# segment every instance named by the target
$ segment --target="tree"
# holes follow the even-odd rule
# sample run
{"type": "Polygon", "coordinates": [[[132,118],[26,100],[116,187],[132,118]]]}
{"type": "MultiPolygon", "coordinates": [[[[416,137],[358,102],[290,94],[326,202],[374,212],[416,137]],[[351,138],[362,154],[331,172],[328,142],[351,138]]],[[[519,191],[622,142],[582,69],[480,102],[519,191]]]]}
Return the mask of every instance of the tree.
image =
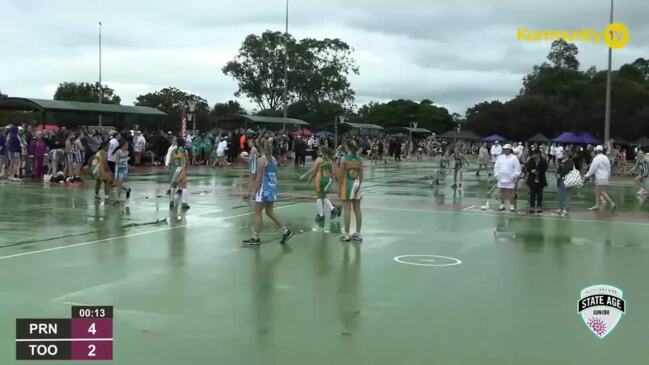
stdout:
{"type": "Polygon", "coordinates": [[[210,113],[211,115],[216,117],[220,116],[236,114],[247,114],[247,111],[241,107],[238,101],[229,100],[227,103],[216,103],[210,113]]]}
{"type": "Polygon", "coordinates": [[[284,87],[284,63],[288,52],[288,73],[287,100],[289,104],[300,101],[306,102],[309,108],[314,108],[322,102],[341,104],[352,104],[354,95],[347,77],[351,74],[358,74],[358,68],[351,56],[352,49],[344,42],[338,39],[330,39],[318,40],[309,38],[297,41],[290,35],[277,32],[266,31],[260,36],[253,34],[246,37],[236,58],[225,65],[222,69],[223,73],[234,78],[238,83],[237,97],[244,95],[252,100],[262,110],[278,110],[283,103],[284,87]]]}
{"type": "MultiPolygon", "coordinates": [[[[206,100],[196,95],[188,93],[173,87],[167,87],[155,92],[138,96],[134,105],[151,107],[159,109],[167,114],[166,123],[160,127],[176,131],[180,129],[181,118],[183,114],[188,112],[187,101],[197,101],[196,110],[198,117],[198,123],[197,128],[204,130],[211,127],[212,118],[210,118],[210,113],[209,106],[206,100]]],[[[191,128],[190,123],[187,128],[191,128]]]]}
{"type": "Polygon", "coordinates": [[[553,64],[554,67],[557,68],[571,70],[579,70],[579,61],[577,60],[578,50],[577,46],[573,43],[568,43],[563,39],[559,39],[552,42],[551,50],[547,57],[553,64]]]}
{"type": "Polygon", "coordinates": [[[446,108],[435,106],[432,101],[425,99],[418,103],[411,100],[398,99],[390,101],[386,103],[371,103],[360,108],[357,114],[357,121],[367,123],[377,124],[387,128],[392,127],[405,127],[409,126],[411,122],[417,122],[419,127],[429,129],[435,132],[444,132],[453,128],[454,124],[453,117],[446,108]]]}
{"type": "Polygon", "coordinates": [[[59,85],[54,95],[55,100],[90,102],[94,103],[99,102],[100,92],[102,96],[102,103],[111,104],[120,104],[121,98],[115,94],[114,90],[106,85],[100,85],[98,82],[93,84],[84,82],[64,82],[59,85]]]}
{"type": "Polygon", "coordinates": [[[649,81],[649,59],[639,58],[638,57],[631,65],[638,69],[641,73],[642,74],[645,81],[649,81]]]}
{"type": "Polygon", "coordinates": [[[5,98],[9,97],[5,94],[4,95],[0,89],[0,99],[5,98]]]}

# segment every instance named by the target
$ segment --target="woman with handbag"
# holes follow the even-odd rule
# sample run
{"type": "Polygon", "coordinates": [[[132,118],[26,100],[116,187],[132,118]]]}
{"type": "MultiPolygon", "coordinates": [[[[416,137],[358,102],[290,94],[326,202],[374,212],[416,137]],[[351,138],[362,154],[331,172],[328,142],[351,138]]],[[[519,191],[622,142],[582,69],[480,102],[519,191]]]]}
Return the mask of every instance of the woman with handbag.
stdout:
{"type": "Polygon", "coordinates": [[[557,173],[557,185],[559,197],[559,208],[556,213],[561,216],[566,216],[570,208],[570,193],[567,188],[565,182],[565,177],[575,169],[574,164],[571,158],[572,153],[570,150],[566,150],[561,157],[558,162],[557,173]]]}

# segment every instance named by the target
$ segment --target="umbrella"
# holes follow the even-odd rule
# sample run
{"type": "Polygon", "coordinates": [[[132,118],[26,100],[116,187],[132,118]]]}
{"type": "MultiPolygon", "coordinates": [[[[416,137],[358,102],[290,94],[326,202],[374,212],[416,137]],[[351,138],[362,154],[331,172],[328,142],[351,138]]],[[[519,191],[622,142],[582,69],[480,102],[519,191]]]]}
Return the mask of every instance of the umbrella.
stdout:
{"type": "Polygon", "coordinates": [[[336,134],[326,131],[321,131],[314,134],[314,135],[319,138],[323,138],[334,137],[335,135],[336,134]]]}
{"type": "Polygon", "coordinates": [[[406,134],[402,133],[399,133],[391,135],[391,137],[400,138],[405,138],[406,136],[406,134]]]}
{"type": "Polygon", "coordinates": [[[494,142],[498,141],[499,142],[503,142],[507,140],[507,139],[499,135],[495,134],[493,135],[491,135],[482,139],[482,141],[489,142],[494,142]]]}
{"type": "Polygon", "coordinates": [[[634,142],[636,145],[643,146],[649,146],[649,139],[647,136],[643,136],[639,138],[634,142]]]}
{"type": "Polygon", "coordinates": [[[546,136],[541,133],[538,133],[528,139],[528,141],[533,142],[549,142],[549,140],[546,136]]]}

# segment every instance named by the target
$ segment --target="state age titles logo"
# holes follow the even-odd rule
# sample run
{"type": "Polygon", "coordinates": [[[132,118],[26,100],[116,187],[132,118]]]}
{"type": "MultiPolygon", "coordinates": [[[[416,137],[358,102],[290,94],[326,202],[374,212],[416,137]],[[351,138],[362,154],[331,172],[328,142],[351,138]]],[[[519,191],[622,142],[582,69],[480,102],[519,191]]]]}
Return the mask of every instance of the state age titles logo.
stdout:
{"type": "Polygon", "coordinates": [[[580,294],[580,299],[578,303],[578,312],[587,326],[598,338],[602,339],[608,335],[615,328],[625,312],[626,306],[621,289],[608,285],[598,284],[583,289],[580,294]]]}

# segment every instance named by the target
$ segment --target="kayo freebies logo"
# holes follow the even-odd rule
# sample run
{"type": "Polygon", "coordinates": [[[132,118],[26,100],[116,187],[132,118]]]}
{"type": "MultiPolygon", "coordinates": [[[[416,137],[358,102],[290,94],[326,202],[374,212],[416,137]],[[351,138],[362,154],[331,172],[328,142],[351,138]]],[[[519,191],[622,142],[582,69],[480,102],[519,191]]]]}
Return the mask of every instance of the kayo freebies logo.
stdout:
{"type": "Polygon", "coordinates": [[[530,30],[527,28],[517,28],[516,36],[518,41],[527,41],[531,42],[546,41],[552,41],[562,39],[568,42],[573,42],[577,41],[597,43],[603,42],[609,47],[615,49],[625,47],[629,41],[630,35],[628,28],[623,23],[610,23],[603,31],[599,31],[589,28],[584,28],[575,31],[561,30],[530,30]]]}

